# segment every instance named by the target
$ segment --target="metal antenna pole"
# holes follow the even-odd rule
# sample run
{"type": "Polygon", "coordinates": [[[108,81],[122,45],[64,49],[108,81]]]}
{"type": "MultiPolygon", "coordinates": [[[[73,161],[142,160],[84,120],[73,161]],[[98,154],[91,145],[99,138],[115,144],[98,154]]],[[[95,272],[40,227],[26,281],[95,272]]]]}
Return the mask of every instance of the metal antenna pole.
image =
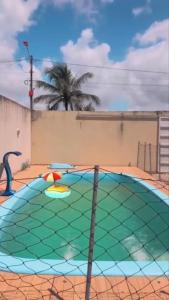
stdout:
{"type": "Polygon", "coordinates": [[[90,235],[89,247],[88,258],[87,276],[86,285],[85,300],[89,300],[90,298],[91,277],[92,273],[92,268],[94,244],[95,227],[96,223],[96,215],[97,197],[98,186],[99,174],[99,166],[95,166],[94,171],[94,177],[93,190],[92,209],[91,216],[90,235]]]}
{"type": "Polygon", "coordinates": [[[23,41],[23,45],[24,45],[27,52],[29,58],[30,68],[30,76],[29,83],[30,81],[29,88],[29,92],[30,104],[30,108],[31,116],[32,118],[33,104],[33,57],[30,53],[29,49],[29,45],[28,41],[23,41]]]}
{"type": "Polygon", "coordinates": [[[33,107],[33,57],[34,56],[30,55],[30,89],[29,93],[30,99],[30,109],[32,115],[33,107]]]}

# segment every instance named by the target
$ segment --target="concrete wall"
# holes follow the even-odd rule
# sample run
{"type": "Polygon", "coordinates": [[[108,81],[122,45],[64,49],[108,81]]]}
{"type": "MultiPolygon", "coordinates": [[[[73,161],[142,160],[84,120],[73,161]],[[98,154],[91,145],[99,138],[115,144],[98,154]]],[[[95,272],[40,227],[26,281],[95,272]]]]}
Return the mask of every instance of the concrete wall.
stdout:
{"type": "Polygon", "coordinates": [[[23,165],[23,163],[28,162],[30,163],[31,157],[31,130],[30,113],[29,109],[26,108],[4,97],[0,96],[0,163],[2,162],[2,158],[5,152],[10,151],[14,151],[16,150],[22,152],[22,156],[19,157],[11,156],[10,160],[13,172],[15,172],[21,169],[23,165]]]}
{"type": "Polygon", "coordinates": [[[47,164],[51,162],[63,162],[88,165],[89,164],[115,165],[119,166],[136,165],[137,161],[137,154],[138,142],[157,144],[158,113],[140,112],[112,113],[105,113],[97,112],[93,113],[85,112],[81,113],[75,112],[38,111],[34,113],[32,125],[32,163],[37,164],[47,164]]]}
{"type": "Polygon", "coordinates": [[[17,150],[23,153],[21,157],[11,156],[10,161],[14,172],[21,170],[23,163],[46,164],[53,162],[64,162],[76,164],[87,165],[100,164],[105,165],[126,166],[130,165],[135,166],[137,163],[138,141],[142,144],[151,143],[153,147],[152,159],[153,163],[152,170],[156,170],[158,135],[158,122],[159,116],[169,115],[167,112],[127,112],[123,113],[111,112],[97,112],[93,113],[85,112],[67,112],[45,111],[35,111],[33,115],[32,128],[31,127],[30,110],[4,97],[0,96],[0,163],[5,152],[17,150]],[[32,131],[32,139],[31,136],[31,129],[32,131]]]}

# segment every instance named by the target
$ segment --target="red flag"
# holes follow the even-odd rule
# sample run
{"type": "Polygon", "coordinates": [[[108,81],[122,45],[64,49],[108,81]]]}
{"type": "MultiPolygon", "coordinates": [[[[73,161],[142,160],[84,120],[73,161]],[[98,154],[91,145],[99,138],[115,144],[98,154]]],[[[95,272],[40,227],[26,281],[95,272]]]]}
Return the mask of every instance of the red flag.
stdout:
{"type": "Polygon", "coordinates": [[[28,47],[28,41],[24,40],[26,41],[23,41],[23,45],[27,47],[28,47]]]}
{"type": "Polygon", "coordinates": [[[29,93],[29,97],[32,97],[33,95],[33,90],[30,90],[29,93]]]}

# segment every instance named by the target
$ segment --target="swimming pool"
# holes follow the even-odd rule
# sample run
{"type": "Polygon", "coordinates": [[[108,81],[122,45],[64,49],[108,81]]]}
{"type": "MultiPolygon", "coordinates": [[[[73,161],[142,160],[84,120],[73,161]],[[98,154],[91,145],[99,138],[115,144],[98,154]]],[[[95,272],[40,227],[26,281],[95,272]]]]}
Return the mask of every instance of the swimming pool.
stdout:
{"type": "MultiPolygon", "coordinates": [[[[64,174],[59,183],[69,186],[71,190],[70,196],[63,199],[52,199],[47,197],[43,191],[52,184],[46,182],[41,178],[36,179],[19,191],[2,205],[0,209],[0,270],[20,273],[86,275],[90,227],[90,223],[93,187],[93,172],[73,172],[64,174]]],[[[97,204],[93,275],[158,275],[169,274],[169,266],[168,262],[169,256],[169,241],[168,237],[169,223],[168,213],[169,215],[168,197],[159,191],[155,192],[152,186],[144,182],[125,175],[102,172],[99,176],[99,184],[97,204]]]]}

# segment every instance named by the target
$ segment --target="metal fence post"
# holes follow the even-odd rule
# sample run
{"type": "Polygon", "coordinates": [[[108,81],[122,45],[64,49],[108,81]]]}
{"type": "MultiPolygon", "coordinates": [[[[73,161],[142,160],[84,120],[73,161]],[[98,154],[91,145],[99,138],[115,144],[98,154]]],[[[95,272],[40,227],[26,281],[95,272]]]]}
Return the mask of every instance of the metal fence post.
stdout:
{"type": "Polygon", "coordinates": [[[150,170],[149,171],[151,175],[152,173],[152,146],[150,142],[149,147],[149,154],[150,166],[150,170]]]}
{"type": "Polygon", "coordinates": [[[140,140],[138,143],[137,157],[137,169],[139,167],[140,153],[140,140]]]}
{"type": "Polygon", "coordinates": [[[144,171],[146,171],[146,153],[147,143],[145,141],[144,146],[144,171]]]}
{"type": "Polygon", "coordinates": [[[92,208],[91,216],[90,233],[89,248],[88,255],[88,259],[87,274],[86,285],[85,300],[89,300],[90,298],[91,277],[92,273],[93,252],[94,248],[94,241],[96,217],[97,196],[98,187],[99,173],[99,167],[97,164],[94,168],[94,176],[93,189],[92,208]]]}

